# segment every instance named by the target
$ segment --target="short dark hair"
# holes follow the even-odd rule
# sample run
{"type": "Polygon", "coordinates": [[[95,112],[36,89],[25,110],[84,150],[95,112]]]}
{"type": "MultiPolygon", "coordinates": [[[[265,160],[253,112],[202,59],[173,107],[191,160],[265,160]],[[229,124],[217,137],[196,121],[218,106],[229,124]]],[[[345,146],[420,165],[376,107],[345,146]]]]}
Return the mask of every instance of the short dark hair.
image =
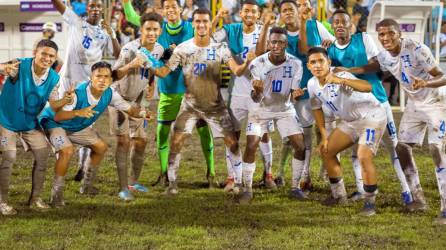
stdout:
{"type": "Polygon", "coordinates": [[[102,68],[106,68],[110,70],[110,72],[112,72],[112,68],[110,63],[103,61],[99,61],[92,65],[91,70],[91,72],[93,72],[98,69],[102,68]]]}
{"type": "Polygon", "coordinates": [[[271,28],[269,34],[270,35],[275,33],[276,34],[285,34],[283,35],[287,36],[287,30],[285,28],[277,26],[275,26],[271,28]]]}
{"type": "Polygon", "coordinates": [[[151,13],[146,13],[141,16],[140,23],[142,27],[145,23],[145,22],[150,21],[158,22],[162,28],[163,21],[163,17],[157,13],[153,12],[149,12],[151,13]]]}
{"type": "Polygon", "coordinates": [[[399,24],[393,19],[388,18],[384,19],[377,23],[376,28],[377,29],[381,27],[387,27],[394,26],[395,29],[399,32],[400,32],[400,28],[399,24]]]}
{"type": "Polygon", "coordinates": [[[279,13],[280,11],[280,10],[283,4],[287,3],[291,3],[292,4],[297,8],[298,8],[298,6],[295,0],[282,0],[279,4],[279,13]]]}
{"type": "Polygon", "coordinates": [[[348,17],[352,17],[351,16],[345,9],[337,9],[333,12],[332,17],[333,17],[337,14],[344,14],[348,16],[348,17]]]}
{"type": "Polygon", "coordinates": [[[210,19],[212,16],[211,11],[209,9],[203,8],[199,8],[195,10],[192,15],[192,21],[195,19],[195,15],[198,14],[205,14],[209,15],[210,19]]]}
{"type": "Polygon", "coordinates": [[[57,44],[53,41],[48,39],[44,39],[40,41],[39,41],[36,46],[36,50],[41,47],[48,47],[52,48],[56,50],[56,52],[58,52],[58,48],[57,44]]]}
{"type": "MultiPolygon", "coordinates": [[[[162,0],[161,2],[161,6],[164,7],[164,3],[167,1],[170,1],[168,0],[162,0]]],[[[177,3],[179,7],[181,7],[180,0],[176,0],[177,3]]]]}
{"type": "Polygon", "coordinates": [[[243,0],[241,5],[243,8],[243,5],[247,4],[252,5],[256,5],[254,6],[260,7],[256,0],[243,0]]]}
{"type": "Polygon", "coordinates": [[[322,47],[311,47],[308,51],[307,56],[307,60],[312,54],[316,54],[320,53],[324,55],[327,59],[329,58],[328,53],[326,49],[322,47]]]}

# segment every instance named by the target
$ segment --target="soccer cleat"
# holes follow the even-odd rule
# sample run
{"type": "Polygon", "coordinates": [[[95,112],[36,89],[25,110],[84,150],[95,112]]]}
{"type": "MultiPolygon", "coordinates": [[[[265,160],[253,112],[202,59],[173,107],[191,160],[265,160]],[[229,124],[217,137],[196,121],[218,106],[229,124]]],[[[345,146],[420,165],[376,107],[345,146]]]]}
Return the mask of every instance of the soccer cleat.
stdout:
{"type": "Polygon", "coordinates": [[[267,174],[264,179],[264,184],[267,189],[272,190],[277,190],[277,186],[273,179],[272,174],[267,174]]]}
{"type": "Polygon", "coordinates": [[[402,192],[401,195],[404,205],[406,205],[406,206],[412,203],[413,201],[412,197],[410,192],[402,192]]]}
{"type": "Polygon", "coordinates": [[[418,201],[414,201],[412,202],[406,206],[406,208],[408,211],[409,212],[424,212],[428,210],[428,207],[426,203],[418,201]]]}
{"type": "Polygon", "coordinates": [[[74,180],[78,182],[79,182],[83,179],[84,175],[84,173],[83,168],[79,168],[78,172],[77,173],[74,177],[74,180]]]}
{"type": "Polygon", "coordinates": [[[360,212],[360,215],[367,217],[371,216],[376,215],[375,207],[375,203],[365,202],[363,207],[360,212]]]}
{"type": "Polygon", "coordinates": [[[177,183],[175,182],[169,182],[169,186],[167,187],[165,192],[163,193],[167,195],[171,195],[173,196],[178,194],[178,190],[177,183]]]}
{"type": "Polygon", "coordinates": [[[290,190],[289,196],[290,198],[298,200],[303,200],[308,199],[307,195],[300,189],[298,188],[294,188],[290,190]]]}
{"type": "Polygon", "coordinates": [[[119,198],[122,200],[127,202],[130,201],[134,200],[134,197],[128,189],[126,190],[120,191],[118,194],[119,198]]]}
{"type": "Polygon", "coordinates": [[[50,209],[50,206],[43,201],[40,197],[36,197],[38,198],[31,198],[29,202],[28,203],[29,207],[32,209],[42,210],[46,210],[50,209]]]}
{"type": "Polygon", "coordinates": [[[446,225],[446,210],[442,210],[444,211],[441,211],[438,217],[434,219],[434,223],[438,225],[446,225]]]}
{"type": "Polygon", "coordinates": [[[57,208],[64,207],[65,205],[64,199],[63,197],[63,193],[62,191],[58,191],[58,192],[53,189],[52,188],[51,195],[50,203],[52,207],[57,208]]]}
{"type": "Polygon", "coordinates": [[[209,189],[213,189],[220,188],[220,183],[219,183],[217,179],[216,181],[214,176],[209,176],[207,177],[208,185],[209,189]]]}
{"type": "Polygon", "coordinates": [[[252,201],[253,197],[253,193],[248,191],[245,191],[239,195],[236,200],[237,202],[238,203],[242,205],[246,205],[250,203],[252,201]]]}
{"type": "Polygon", "coordinates": [[[275,178],[274,181],[277,187],[284,187],[285,185],[285,181],[283,176],[279,176],[275,178]]]}
{"type": "Polygon", "coordinates": [[[363,196],[365,195],[357,191],[355,191],[349,198],[350,201],[356,202],[364,199],[365,197],[363,196]]]}
{"type": "Polygon", "coordinates": [[[8,216],[9,215],[13,215],[17,214],[17,211],[11,206],[4,202],[0,202],[0,211],[2,215],[4,215],[8,216]]]}
{"type": "Polygon", "coordinates": [[[167,173],[165,173],[160,175],[159,175],[157,179],[152,185],[153,186],[161,185],[159,186],[163,187],[168,187],[169,183],[167,173]]]}
{"type": "Polygon", "coordinates": [[[93,186],[88,186],[82,185],[80,188],[80,192],[81,194],[90,195],[95,195],[99,194],[99,189],[93,186]]]}
{"type": "Polygon", "coordinates": [[[310,180],[309,178],[305,180],[300,183],[300,188],[302,192],[308,193],[312,191],[313,191],[313,186],[311,180],[311,178],[310,180]]]}
{"type": "Polygon", "coordinates": [[[240,183],[235,183],[234,188],[233,186],[232,193],[235,195],[239,195],[242,189],[242,184],[240,183]]]}
{"type": "Polygon", "coordinates": [[[233,178],[228,178],[226,181],[225,187],[224,188],[224,192],[227,193],[232,192],[234,188],[235,185],[234,180],[233,178]]]}
{"type": "Polygon", "coordinates": [[[143,185],[139,183],[136,183],[132,185],[128,185],[128,189],[132,191],[137,192],[147,193],[149,191],[148,188],[147,188],[143,185]]]}
{"type": "Polygon", "coordinates": [[[346,196],[335,198],[331,195],[323,201],[322,202],[323,205],[327,206],[331,206],[342,205],[347,203],[347,198],[346,196]]]}

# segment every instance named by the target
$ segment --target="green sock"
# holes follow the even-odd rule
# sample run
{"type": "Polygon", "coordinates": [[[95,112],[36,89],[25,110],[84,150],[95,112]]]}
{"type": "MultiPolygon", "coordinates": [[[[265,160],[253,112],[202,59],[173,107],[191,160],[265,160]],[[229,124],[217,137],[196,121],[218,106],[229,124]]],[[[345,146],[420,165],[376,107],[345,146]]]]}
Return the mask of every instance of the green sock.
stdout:
{"type": "Polygon", "coordinates": [[[209,176],[215,176],[214,155],[213,156],[214,149],[213,138],[209,130],[209,128],[207,125],[202,127],[197,127],[197,131],[199,135],[203,153],[205,158],[208,170],[209,176]]]}
{"type": "Polygon", "coordinates": [[[169,148],[169,141],[170,123],[169,125],[158,123],[156,136],[157,146],[160,161],[161,173],[166,175],[168,166],[169,148]]]}

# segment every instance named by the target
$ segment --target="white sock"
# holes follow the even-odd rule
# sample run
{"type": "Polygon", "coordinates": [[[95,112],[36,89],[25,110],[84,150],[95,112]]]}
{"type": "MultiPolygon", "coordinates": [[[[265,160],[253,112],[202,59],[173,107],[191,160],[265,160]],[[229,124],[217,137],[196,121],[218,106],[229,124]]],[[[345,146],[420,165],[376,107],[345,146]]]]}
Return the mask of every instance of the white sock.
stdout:
{"type": "Polygon", "coordinates": [[[242,182],[242,176],[243,166],[241,158],[241,153],[240,149],[237,155],[236,155],[229,150],[227,151],[228,153],[229,159],[231,163],[233,172],[234,174],[234,180],[236,184],[241,184],[242,182]]]}
{"type": "Polygon", "coordinates": [[[306,149],[305,152],[304,169],[303,167],[302,177],[304,180],[308,180],[310,177],[310,173],[311,155],[311,149],[306,149]]]}
{"type": "Polygon", "coordinates": [[[401,185],[402,191],[403,192],[411,193],[410,190],[409,186],[406,179],[405,175],[402,169],[398,158],[396,154],[396,152],[393,148],[393,152],[390,153],[390,155],[394,169],[396,173],[401,185]]]}
{"type": "Polygon", "coordinates": [[[252,186],[253,178],[256,166],[255,162],[253,163],[249,163],[243,162],[243,180],[246,191],[250,191],[252,190],[252,186]]]}
{"type": "Polygon", "coordinates": [[[292,188],[299,188],[299,185],[301,178],[304,166],[305,161],[303,161],[293,158],[292,161],[292,188]]]}
{"type": "Polygon", "coordinates": [[[435,172],[436,174],[437,179],[437,183],[439,191],[441,203],[441,211],[445,211],[446,209],[446,168],[444,167],[437,167],[435,172]]]}
{"type": "Polygon", "coordinates": [[[303,128],[304,135],[305,153],[305,161],[304,168],[302,176],[303,179],[306,180],[310,178],[310,167],[311,163],[312,143],[312,127],[305,127],[307,128],[303,128]]]}
{"type": "Polygon", "coordinates": [[[351,158],[355,179],[357,190],[359,192],[362,194],[366,193],[365,192],[363,186],[362,171],[361,166],[359,160],[356,155],[357,154],[352,153],[351,158]]]}
{"type": "Polygon", "coordinates": [[[234,179],[234,173],[232,165],[230,158],[230,154],[229,153],[230,151],[228,147],[225,147],[226,157],[226,161],[227,173],[228,179],[234,179]]]}
{"type": "Polygon", "coordinates": [[[333,197],[336,198],[346,197],[347,196],[343,180],[342,178],[338,183],[330,183],[330,186],[332,194],[333,197]]]}
{"type": "Polygon", "coordinates": [[[176,153],[170,152],[169,156],[168,167],[168,176],[169,182],[176,182],[177,172],[178,171],[181,158],[181,153],[176,153]]]}
{"type": "Polygon", "coordinates": [[[259,145],[260,150],[262,157],[264,165],[264,172],[267,174],[272,174],[272,160],[273,156],[272,145],[272,141],[271,139],[266,143],[265,143],[261,141],[259,145]]]}

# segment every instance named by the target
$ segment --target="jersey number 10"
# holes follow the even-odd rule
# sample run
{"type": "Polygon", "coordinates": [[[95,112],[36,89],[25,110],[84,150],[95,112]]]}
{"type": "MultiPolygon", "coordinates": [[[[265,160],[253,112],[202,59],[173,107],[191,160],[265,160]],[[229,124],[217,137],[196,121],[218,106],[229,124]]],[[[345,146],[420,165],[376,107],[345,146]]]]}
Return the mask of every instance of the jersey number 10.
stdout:
{"type": "Polygon", "coordinates": [[[282,88],[282,80],[273,80],[272,83],[272,92],[281,92],[282,88]]]}

